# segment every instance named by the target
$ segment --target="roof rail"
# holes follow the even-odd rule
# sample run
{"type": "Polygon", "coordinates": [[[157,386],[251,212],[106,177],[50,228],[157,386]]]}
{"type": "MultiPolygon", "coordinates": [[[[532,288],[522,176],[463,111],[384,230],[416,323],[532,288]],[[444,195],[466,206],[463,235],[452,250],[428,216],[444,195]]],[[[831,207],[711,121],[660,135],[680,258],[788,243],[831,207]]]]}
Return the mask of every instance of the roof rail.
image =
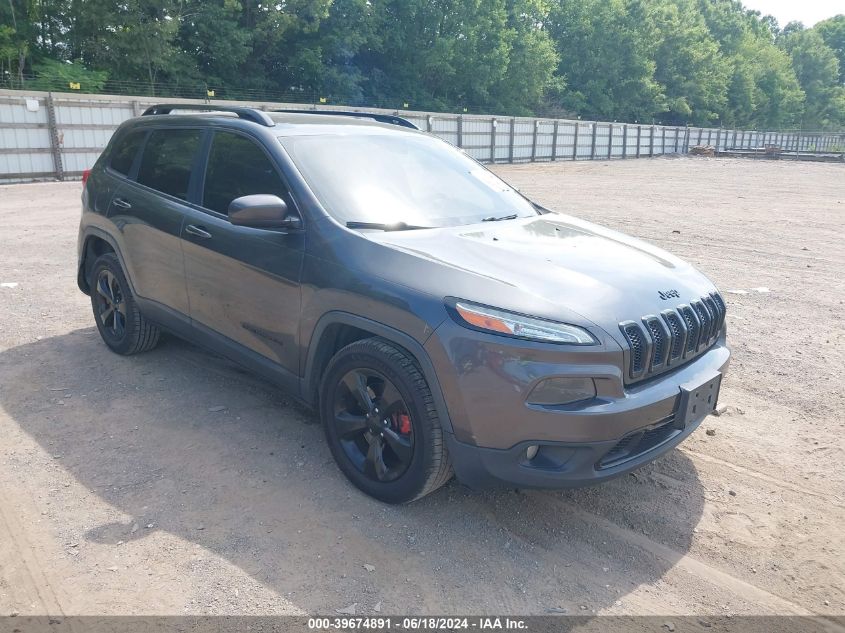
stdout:
{"type": "Polygon", "coordinates": [[[368,112],[350,111],[307,109],[286,109],[282,110],[274,110],[274,112],[304,114],[345,116],[361,118],[368,118],[379,122],[391,124],[418,130],[419,128],[407,119],[394,115],[368,112]]]}
{"type": "Polygon", "coordinates": [[[273,127],[276,123],[264,112],[254,108],[231,106],[223,106],[200,104],[176,103],[178,104],[160,104],[151,106],[144,111],[142,116],[170,114],[174,110],[189,110],[219,112],[227,112],[236,114],[238,118],[256,123],[269,127],[273,127]]]}

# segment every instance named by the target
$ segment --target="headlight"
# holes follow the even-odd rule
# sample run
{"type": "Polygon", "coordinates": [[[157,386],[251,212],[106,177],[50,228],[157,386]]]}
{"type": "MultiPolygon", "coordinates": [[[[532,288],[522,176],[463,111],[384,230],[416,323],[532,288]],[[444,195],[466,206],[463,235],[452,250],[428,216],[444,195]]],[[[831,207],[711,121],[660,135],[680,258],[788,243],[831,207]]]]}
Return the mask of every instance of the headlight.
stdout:
{"type": "Polygon", "coordinates": [[[579,345],[593,345],[599,343],[589,332],[582,328],[572,325],[554,322],[504,311],[462,301],[454,303],[454,308],[461,323],[471,328],[530,340],[555,343],[579,345]]]}

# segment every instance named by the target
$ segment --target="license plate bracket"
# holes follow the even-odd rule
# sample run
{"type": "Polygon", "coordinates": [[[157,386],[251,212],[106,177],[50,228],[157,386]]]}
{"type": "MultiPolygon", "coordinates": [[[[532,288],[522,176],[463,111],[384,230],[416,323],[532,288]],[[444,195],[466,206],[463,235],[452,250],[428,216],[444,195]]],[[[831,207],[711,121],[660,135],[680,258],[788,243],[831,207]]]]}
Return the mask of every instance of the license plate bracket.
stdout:
{"type": "Polygon", "coordinates": [[[708,379],[702,382],[687,383],[680,386],[681,394],[676,422],[682,427],[698,422],[716,409],[719,394],[722,376],[721,372],[717,372],[708,379]]]}

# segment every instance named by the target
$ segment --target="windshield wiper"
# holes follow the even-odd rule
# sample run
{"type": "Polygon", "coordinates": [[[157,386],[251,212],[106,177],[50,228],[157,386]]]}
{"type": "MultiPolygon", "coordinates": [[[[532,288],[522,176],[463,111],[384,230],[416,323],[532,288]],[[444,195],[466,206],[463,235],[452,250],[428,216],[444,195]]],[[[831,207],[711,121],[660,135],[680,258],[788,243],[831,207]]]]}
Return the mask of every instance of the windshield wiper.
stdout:
{"type": "Polygon", "coordinates": [[[518,216],[518,214],[512,214],[510,215],[497,217],[493,216],[486,217],[482,219],[482,222],[488,222],[508,220],[516,219],[518,216]]]}
{"type": "Polygon", "coordinates": [[[436,228],[437,227],[411,225],[404,222],[388,223],[377,223],[354,221],[350,221],[345,223],[348,228],[359,229],[370,229],[388,231],[395,231],[412,230],[436,228]]]}

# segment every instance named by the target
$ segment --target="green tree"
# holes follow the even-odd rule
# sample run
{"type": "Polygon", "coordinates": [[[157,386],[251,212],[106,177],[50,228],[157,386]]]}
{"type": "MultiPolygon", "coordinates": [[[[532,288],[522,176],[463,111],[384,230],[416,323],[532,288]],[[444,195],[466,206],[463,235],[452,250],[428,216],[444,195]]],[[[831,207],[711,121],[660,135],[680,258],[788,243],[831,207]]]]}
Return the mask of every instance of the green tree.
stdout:
{"type": "Polygon", "coordinates": [[[249,0],[0,0],[0,73],[5,85],[20,84],[35,72],[43,86],[84,78],[83,85],[114,92],[201,96],[204,82],[221,97],[254,98],[272,95],[300,102],[325,96],[332,102],[435,109],[531,114],[539,111],[599,119],[765,127],[843,125],[845,16],[839,15],[808,29],[795,22],[780,30],[775,19],[744,8],[739,0],[287,0],[275,3],[249,0]]]}
{"type": "Polygon", "coordinates": [[[315,75],[319,72],[321,56],[318,43],[313,37],[329,14],[331,0],[288,0],[283,3],[268,3],[257,0],[243,0],[244,10],[240,25],[252,34],[250,54],[242,68],[243,81],[246,87],[275,90],[300,95],[304,98],[311,98],[316,87],[315,75]]]}
{"type": "Polygon", "coordinates": [[[308,80],[320,96],[326,97],[335,103],[364,104],[371,99],[367,91],[369,87],[369,73],[359,57],[360,51],[373,43],[373,11],[369,0],[334,0],[330,8],[328,17],[322,21],[318,30],[311,35],[308,48],[319,52],[319,66],[314,69],[314,75],[308,80]]]}
{"type": "Polygon", "coordinates": [[[4,3],[0,3],[0,79],[13,85],[21,86],[27,69],[27,65],[31,63],[31,54],[38,36],[35,26],[35,18],[37,14],[37,9],[34,0],[8,0],[4,3]]]}
{"type": "Polygon", "coordinates": [[[398,102],[408,101],[418,107],[446,108],[483,106],[489,104],[491,87],[504,78],[515,33],[507,28],[508,14],[505,0],[373,0],[373,40],[370,48],[361,55],[361,63],[370,70],[370,94],[398,102]]]}
{"type": "Polygon", "coordinates": [[[749,36],[738,51],[735,61],[735,78],[747,79],[749,88],[747,104],[739,100],[743,92],[733,91],[729,94],[731,107],[727,113],[728,119],[733,125],[756,128],[789,128],[799,124],[805,101],[805,95],[792,68],[790,58],[782,50],[770,45],[761,46],[759,42],[749,36]]]}
{"type": "Polygon", "coordinates": [[[523,115],[533,114],[548,92],[560,92],[564,83],[554,76],[560,59],[547,29],[551,6],[550,0],[507,0],[507,28],[511,34],[506,69],[502,77],[490,88],[493,110],[523,115]]]}
{"type": "Polygon", "coordinates": [[[660,84],[665,95],[665,106],[662,112],[657,113],[658,117],[670,123],[680,124],[689,122],[698,125],[712,124],[720,119],[727,103],[727,93],[730,75],[730,64],[722,55],[718,44],[711,34],[694,0],[667,0],[649,3],[645,17],[650,32],[643,33],[644,37],[652,38],[657,44],[654,54],[656,62],[654,78],[660,84]]]}
{"type": "Polygon", "coordinates": [[[821,35],[813,29],[804,29],[797,25],[788,25],[778,40],[779,45],[790,55],[796,75],[806,96],[806,104],[802,122],[805,128],[823,128],[839,126],[845,124],[845,88],[839,82],[839,63],[835,52],[825,42],[821,35]]]}
{"type": "MultiPolygon", "coordinates": [[[[194,64],[189,55],[182,54],[177,44],[177,37],[183,5],[165,0],[129,0],[111,5],[111,12],[107,16],[109,29],[101,50],[91,53],[100,68],[107,68],[111,77],[119,81],[144,82],[150,94],[157,95],[157,84],[168,80],[181,66],[194,64]]],[[[103,2],[102,7],[106,7],[109,3],[103,2]]]]}
{"type": "Polygon", "coordinates": [[[241,25],[243,8],[239,0],[194,0],[187,4],[181,16],[175,45],[193,62],[178,69],[170,69],[170,74],[178,74],[178,79],[199,84],[202,80],[211,88],[219,90],[221,85],[235,87],[242,82],[241,68],[249,56],[251,48],[251,33],[241,25]]]}
{"type": "Polygon", "coordinates": [[[566,83],[566,88],[560,99],[560,104],[566,109],[586,118],[620,120],[645,120],[666,108],[666,99],[662,88],[654,77],[656,66],[654,55],[656,47],[653,40],[642,37],[641,28],[645,20],[644,3],[625,0],[585,0],[577,2],[557,0],[550,12],[548,30],[559,54],[558,74],[566,83]]]}
{"type": "Polygon", "coordinates": [[[813,28],[818,32],[827,46],[833,50],[839,62],[839,73],[840,83],[845,85],[845,15],[841,14],[818,23],[813,28]]]}
{"type": "Polygon", "coordinates": [[[67,91],[71,83],[80,85],[79,90],[86,92],[101,92],[108,78],[107,72],[89,70],[80,63],[64,62],[51,59],[44,59],[37,62],[32,66],[37,77],[25,83],[28,89],[51,91],[67,91]]]}
{"type": "Polygon", "coordinates": [[[778,23],[769,16],[760,17],[758,12],[745,10],[740,2],[733,0],[699,0],[699,7],[708,29],[717,42],[728,65],[729,74],[726,104],[722,112],[721,123],[731,127],[777,128],[794,126],[799,122],[803,110],[804,96],[788,55],[774,44],[778,23]]]}

